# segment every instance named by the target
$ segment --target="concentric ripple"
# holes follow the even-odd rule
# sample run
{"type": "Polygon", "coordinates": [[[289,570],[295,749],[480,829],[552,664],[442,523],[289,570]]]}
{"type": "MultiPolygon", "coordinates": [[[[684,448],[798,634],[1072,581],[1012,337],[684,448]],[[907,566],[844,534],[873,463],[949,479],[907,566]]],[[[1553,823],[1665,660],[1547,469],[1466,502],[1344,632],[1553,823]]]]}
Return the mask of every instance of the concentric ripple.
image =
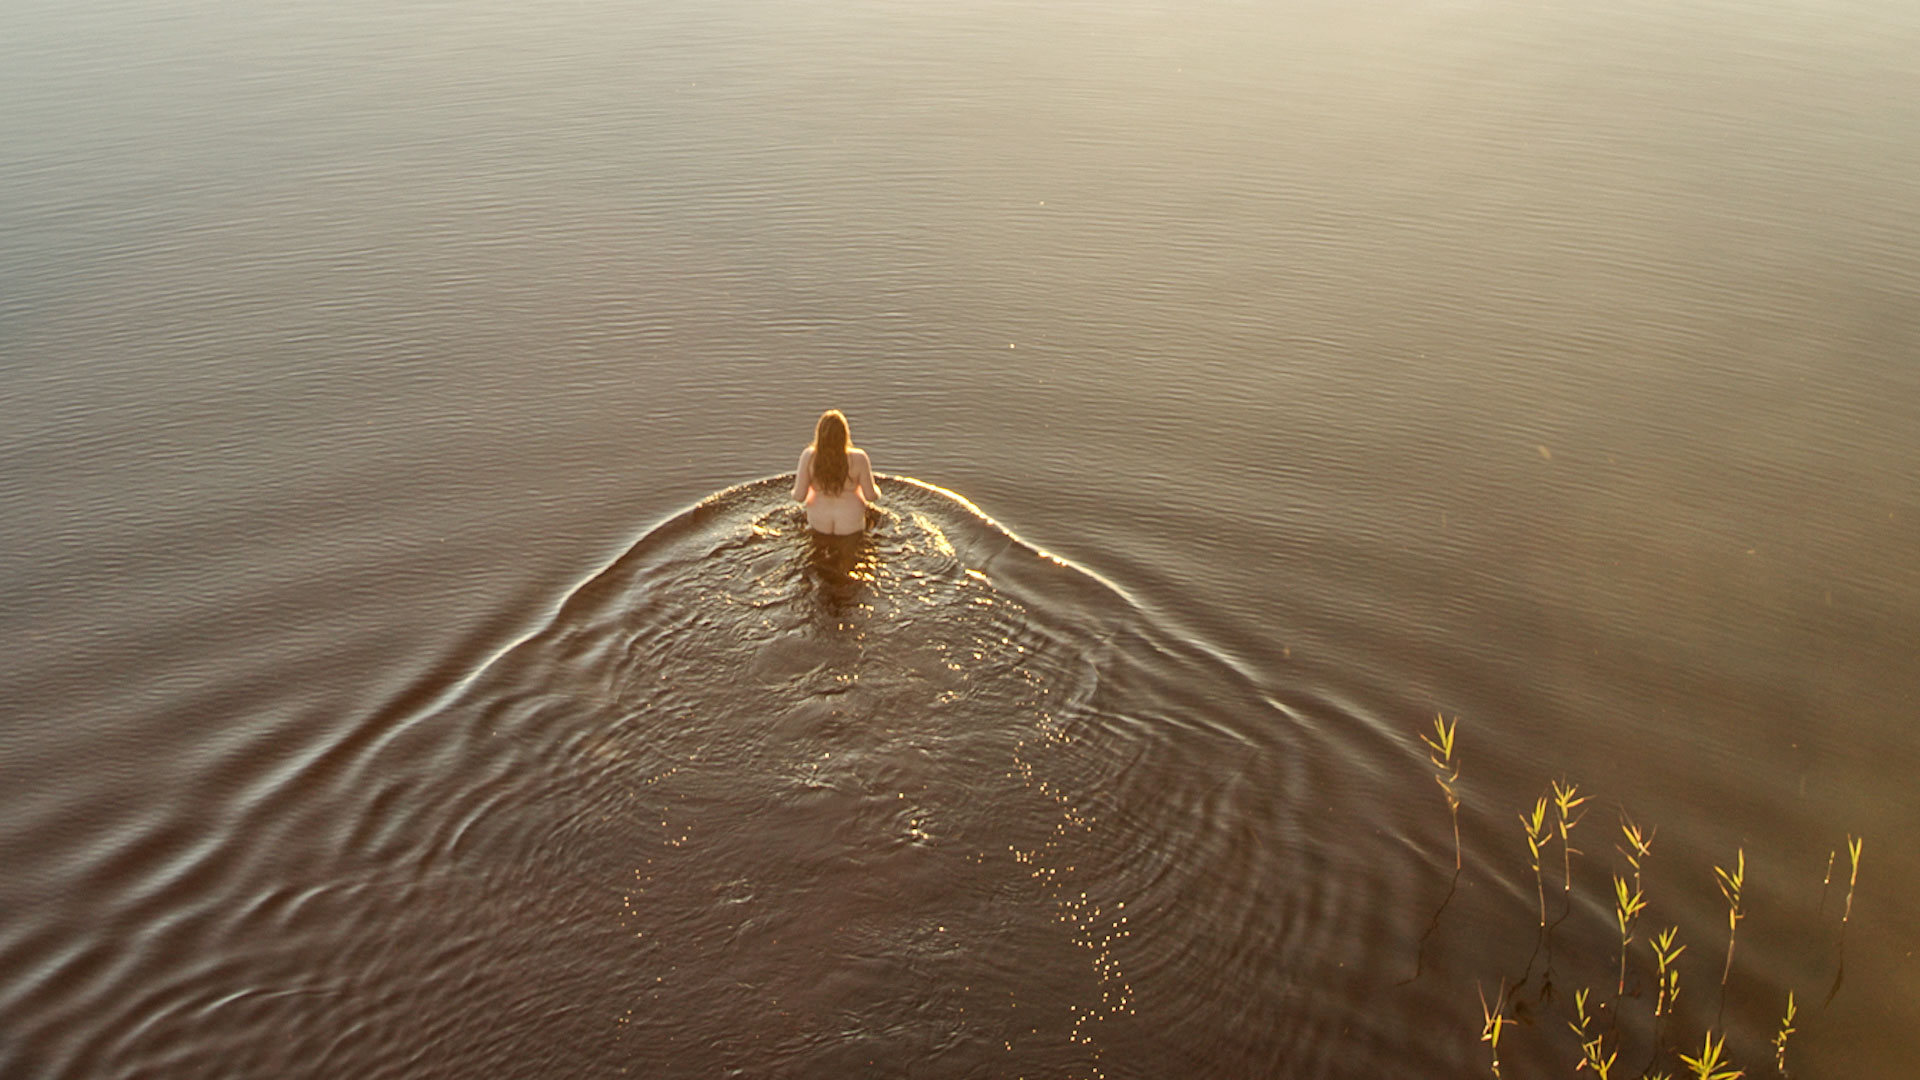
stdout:
{"type": "Polygon", "coordinates": [[[887,478],[887,501],[861,538],[816,538],[775,478],[722,491],[662,524],[570,595],[546,625],[491,660],[283,767],[279,785],[219,811],[231,822],[217,843],[158,825],[168,868],[133,868],[158,889],[191,878],[208,902],[157,929],[117,968],[98,956],[46,960],[76,1037],[41,1061],[52,1075],[468,1076],[509,1067],[513,1075],[1146,1077],[1180,1062],[1194,1075],[1231,1075],[1252,1067],[1324,1073],[1351,1023],[1345,995],[1315,995],[1352,947],[1353,882],[1305,824],[1323,790],[1305,725],[1204,648],[1161,627],[1118,589],[1017,539],[958,496],[909,479],[887,478]],[[260,844],[299,858],[242,857],[260,844]]]}

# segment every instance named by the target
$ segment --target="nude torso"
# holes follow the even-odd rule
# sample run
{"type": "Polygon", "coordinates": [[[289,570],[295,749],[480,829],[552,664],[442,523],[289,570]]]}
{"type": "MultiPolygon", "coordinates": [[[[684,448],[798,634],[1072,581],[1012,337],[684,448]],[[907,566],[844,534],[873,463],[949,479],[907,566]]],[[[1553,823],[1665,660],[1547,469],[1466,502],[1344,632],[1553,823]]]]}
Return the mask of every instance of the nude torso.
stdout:
{"type": "Polygon", "coordinates": [[[795,496],[805,503],[809,526],[813,531],[830,535],[846,535],[863,531],[869,502],[878,496],[869,457],[864,451],[849,447],[848,452],[848,475],[846,485],[837,493],[824,493],[813,485],[811,473],[812,449],[804,451],[796,473],[795,496]]]}

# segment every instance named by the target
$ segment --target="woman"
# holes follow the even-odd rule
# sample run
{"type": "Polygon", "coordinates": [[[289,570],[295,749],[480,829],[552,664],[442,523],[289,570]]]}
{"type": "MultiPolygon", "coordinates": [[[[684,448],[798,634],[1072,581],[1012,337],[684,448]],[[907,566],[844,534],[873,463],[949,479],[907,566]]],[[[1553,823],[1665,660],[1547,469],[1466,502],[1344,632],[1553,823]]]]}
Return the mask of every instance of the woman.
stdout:
{"type": "Polygon", "coordinates": [[[793,491],[794,498],[805,504],[809,526],[816,532],[831,535],[846,535],[863,532],[868,504],[879,498],[868,453],[852,446],[847,420],[838,409],[829,409],[819,418],[813,442],[800,455],[793,491]]]}

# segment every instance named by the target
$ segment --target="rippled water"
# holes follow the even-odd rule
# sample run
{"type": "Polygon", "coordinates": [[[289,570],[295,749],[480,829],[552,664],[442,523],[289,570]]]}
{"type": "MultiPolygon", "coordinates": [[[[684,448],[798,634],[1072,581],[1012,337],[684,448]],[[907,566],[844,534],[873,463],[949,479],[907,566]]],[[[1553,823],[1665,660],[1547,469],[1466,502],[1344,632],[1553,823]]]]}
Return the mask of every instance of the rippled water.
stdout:
{"type": "Polygon", "coordinates": [[[1589,987],[1625,1071],[1672,1071],[1711,1028],[1750,1075],[1767,1075],[1787,992],[1800,1006],[1787,1060],[1794,1075],[1904,1076],[1920,1055],[1919,765],[1920,519],[1920,18],[1904,4],[944,4],[210,5],[16,3],[0,40],[0,628],[0,1073],[9,1076],[1440,1076],[1485,1074],[1481,997],[1506,1002],[1505,1073],[1573,1074],[1572,995],[1589,987]],[[838,546],[809,539],[777,476],[831,404],[890,477],[869,538],[838,546]],[[1656,833],[1623,997],[1613,902],[1623,813],[1656,833]],[[1557,779],[1593,801],[1535,878],[1517,817],[1557,779]],[[1459,716],[1460,851],[1417,733],[1459,716]],[[1678,1013],[1656,1019],[1651,933],[1675,925],[1685,946],[1678,1013]],[[1747,865],[1731,976],[1715,866],[1747,865]],[[1848,835],[1865,837],[1859,883],[1848,911],[1848,835]]]}

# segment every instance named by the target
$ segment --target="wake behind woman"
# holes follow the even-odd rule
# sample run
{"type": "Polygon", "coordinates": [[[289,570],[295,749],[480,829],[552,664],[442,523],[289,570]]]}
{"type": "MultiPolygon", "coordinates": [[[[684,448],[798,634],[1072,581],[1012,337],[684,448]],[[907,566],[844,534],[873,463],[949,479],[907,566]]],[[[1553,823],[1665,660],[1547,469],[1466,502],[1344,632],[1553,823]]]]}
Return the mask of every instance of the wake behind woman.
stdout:
{"type": "Polygon", "coordinates": [[[829,409],[818,420],[813,443],[803,451],[796,470],[793,497],[805,504],[809,526],[814,532],[830,535],[850,535],[864,530],[868,505],[880,498],[868,454],[852,445],[846,417],[837,409],[829,409]]]}

